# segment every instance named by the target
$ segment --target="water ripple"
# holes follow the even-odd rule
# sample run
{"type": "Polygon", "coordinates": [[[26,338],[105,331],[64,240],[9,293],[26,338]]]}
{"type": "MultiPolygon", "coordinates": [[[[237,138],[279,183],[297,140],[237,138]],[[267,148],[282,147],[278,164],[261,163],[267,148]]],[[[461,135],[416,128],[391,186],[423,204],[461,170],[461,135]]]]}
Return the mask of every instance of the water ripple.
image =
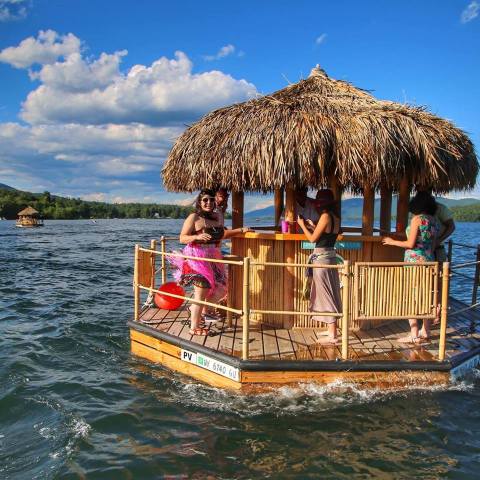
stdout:
{"type": "MultiPolygon", "coordinates": [[[[15,229],[12,222],[0,222],[0,416],[0,479],[162,478],[302,478],[475,478],[480,470],[480,375],[474,373],[470,378],[446,388],[411,388],[399,391],[367,390],[345,382],[322,385],[306,384],[253,394],[228,392],[204,385],[130,355],[127,322],[132,313],[133,243],[179,231],[179,221],[102,220],[94,224],[89,221],[50,221],[44,228],[33,231],[15,229]]],[[[460,225],[455,233],[467,241],[475,241],[477,225],[460,225]]]]}

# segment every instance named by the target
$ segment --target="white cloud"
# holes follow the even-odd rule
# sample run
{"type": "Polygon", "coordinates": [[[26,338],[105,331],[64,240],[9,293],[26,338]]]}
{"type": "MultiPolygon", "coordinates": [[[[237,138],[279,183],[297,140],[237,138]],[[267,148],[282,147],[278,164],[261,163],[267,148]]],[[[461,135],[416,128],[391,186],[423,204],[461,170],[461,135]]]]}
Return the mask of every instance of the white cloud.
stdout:
{"type": "Polygon", "coordinates": [[[316,45],[320,45],[320,44],[324,43],[327,37],[327,35],[326,33],[322,33],[321,35],[316,38],[315,43],[316,45]]]}
{"type": "Polygon", "coordinates": [[[151,66],[135,65],[124,74],[119,71],[119,64],[126,51],[120,51],[111,55],[103,54],[95,61],[89,61],[81,57],[79,53],[74,53],[62,61],[43,66],[41,70],[32,75],[43,83],[29,94],[22,107],[22,118],[31,124],[50,123],[67,123],[71,122],[87,124],[122,123],[136,122],[153,125],[180,124],[190,123],[209,111],[227,104],[246,100],[255,96],[257,92],[255,86],[245,80],[237,80],[225,73],[215,70],[196,74],[192,72],[193,66],[189,58],[182,52],[176,52],[174,60],[163,57],[153,62],[151,66]]]}
{"type": "Polygon", "coordinates": [[[0,22],[4,22],[18,20],[25,18],[27,14],[27,8],[29,5],[29,0],[0,0],[0,22]]]}
{"type": "Polygon", "coordinates": [[[37,38],[31,37],[25,38],[17,47],[8,47],[0,52],[0,62],[7,63],[17,68],[28,68],[35,64],[43,65],[53,63],[58,59],[80,51],[81,44],[79,39],[74,35],[70,33],[62,36],[51,30],[40,31],[37,38]]]}
{"type": "Polygon", "coordinates": [[[193,197],[162,192],[160,173],[161,167],[175,139],[185,128],[185,123],[192,121],[214,108],[250,98],[257,93],[255,86],[244,80],[238,80],[218,70],[194,74],[192,62],[183,52],[176,52],[174,59],[161,57],[150,65],[135,65],[126,71],[121,70],[122,58],[128,53],[123,50],[110,54],[102,53],[98,58],[85,58],[81,50],[81,41],[73,34],[64,36],[49,30],[0,52],[0,60],[18,68],[29,69],[28,73],[32,79],[41,83],[30,92],[22,106],[21,116],[28,124],[14,122],[0,123],[0,172],[3,182],[18,188],[34,191],[48,190],[56,194],[108,201],[123,201],[127,199],[141,201],[176,202],[180,204],[191,204],[193,197]]]}
{"type": "MultiPolygon", "coordinates": [[[[219,60],[220,59],[234,54],[235,52],[235,46],[231,44],[229,44],[220,48],[220,49],[216,54],[212,55],[207,55],[203,56],[204,60],[209,61],[219,60]]],[[[238,56],[243,56],[245,52],[239,52],[238,56]]]]}
{"type": "Polygon", "coordinates": [[[480,4],[476,1],[474,0],[462,11],[461,16],[461,23],[467,23],[471,21],[477,17],[479,13],[480,8],[480,4]]]}
{"type": "Polygon", "coordinates": [[[76,52],[68,55],[65,61],[43,66],[39,72],[30,72],[30,78],[39,80],[53,90],[75,93],[80,92],[89,92],[96,89],[102,89],[113,83],[120,75],[119,67],[122,57],[128,54],[127,50],[123,50],[110,55],[102,53],[98,59],[89,63],[82,58],[80,53],[76,52]]]}

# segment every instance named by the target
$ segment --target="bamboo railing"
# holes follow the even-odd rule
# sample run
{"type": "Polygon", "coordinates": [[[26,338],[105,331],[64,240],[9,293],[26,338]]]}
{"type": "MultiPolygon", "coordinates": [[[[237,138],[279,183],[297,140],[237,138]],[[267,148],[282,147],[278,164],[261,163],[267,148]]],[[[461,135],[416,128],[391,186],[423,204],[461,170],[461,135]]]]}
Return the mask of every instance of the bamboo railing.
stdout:
{"type": "Polygon", "coordinates": [[[451,267],[451,275],[458,276],[472,281],[472,290],[470,306],[463,308],[457,310],[449,313],[450,316],[456,315],[466,311],[475,309],[480,306],[480,302],[477,301],[478,297],[478,288],[480,284],[480,244],[472,245],[456,242],[449,240],[448,243],[447,257],[451,267]],[[453,250],[453,246],[455,246],[466,249],[471,249],[476,250],[475,255],[475,261],[464,262],[456,264],[452,262],[453,250]],[[472,267],[475,266],[473,277],[458,270],[466,268],[472,267]]]}
{"type": "MultiPolygon", "coordinates": [[[[286,315],[294,317],[333,316],[338,318],[342,337],[341,358],[345,360],[349,359],[349,349],[348,340],[352,321],[412,319],[434,319],[437,314],[440,276],[442,282],[441,317],[438,359],[443,361],[445,357],[449,285],[450,270],[448,261],[444,263],[440,272],[438,262],[415,263],[395,262],[357,262],[351,267],[349,261],[339,265],[325,265],[319,264],[251,261],[250,257],[235,259],[226,258],[216,259],[190,256],[166,251],[166,237],[161,237],[160,242],[160,251],[155,250],[156,244],[152,242],[149,249],[135,245],[134,296],[134,318],[138,322],[140,310],[140,292],[159,293],[166,296],[181,299],[187,302],[223,310],[229,315],[234,314],[242,317],[242,359],[247,360],[249,356],[249,332],[252,314],[286,315]],[[250,286],[252,271],[258,268],[321,268],[337,270],[342,278],[342,312],[319,312],[290,310],[260,309],[252,309],[250,286]],[[178,257],[241,267],[243,279],[242,286],[242,306],[238,308],[161,291],[155,288],[155,273],[161,271],[162,283],[166,281],[166,260],[168,256],[178,257]],[[161,267],[156,271],[156,256],[161,256],[161,267]]],[[[265,295],[280,295],[279,289],[272,288],[265,295]]]]}

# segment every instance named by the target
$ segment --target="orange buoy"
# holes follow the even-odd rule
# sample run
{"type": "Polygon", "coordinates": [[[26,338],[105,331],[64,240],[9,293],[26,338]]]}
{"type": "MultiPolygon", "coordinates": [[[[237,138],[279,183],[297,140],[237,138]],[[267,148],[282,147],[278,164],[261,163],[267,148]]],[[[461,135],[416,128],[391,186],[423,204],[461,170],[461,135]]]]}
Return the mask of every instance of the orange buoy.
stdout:
{"type": "Polygon", "coordinates": [[[158,309],[173,310],[178,309],[183,303],[183,299],[176,298],[167,296],[160,293],[161,292],[171,293],[177,295],[185,296],[185,290],[181,286],[174,282],[167,282],[158,288],[159,292],[155,294],[154,302],[158,309]]]}

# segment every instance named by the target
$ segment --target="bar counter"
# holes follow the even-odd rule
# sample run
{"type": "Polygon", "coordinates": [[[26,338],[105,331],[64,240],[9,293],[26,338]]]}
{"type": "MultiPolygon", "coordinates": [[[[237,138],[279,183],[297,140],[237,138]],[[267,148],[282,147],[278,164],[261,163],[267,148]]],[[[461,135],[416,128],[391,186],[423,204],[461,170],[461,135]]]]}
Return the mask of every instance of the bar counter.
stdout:
{"type": "MultiPolygon", "coordinates": [[[[250,278],[251,304],[252,309],[265,310],[307,312],[309,308],[309,301],[301,296],[305,280],[305,268],[299,267],[254,265],[250,278]]],[[[305,264],[314,247],[306,238],[303,233],[280,233],[273,230],[260,230],[237,235],[232,238],[231,254],[241,257],[249,256],[254,264],[258,262],[299,263],[305,264]]],[[[345,233],[339,235],[336,244],[337,253],[352,265],[359,261],[403,261],[403,249],[381,245],[382,236],[378,235],[369,236],[345,233]]],[[[252,316],[252,322],[263,323],[281,328],[318,328],[318,323],[307,316],[293,316],[273,314],[258,314],[252,316]]],[[[229,304],[236,308],[240,307],[243,280],[241,268],[234,266],[230,268],[229,283],[229,304]]],[[[379,322],[365,321],[360,325],[352,321],[352,329],[369,329],[379,322]]]]}

